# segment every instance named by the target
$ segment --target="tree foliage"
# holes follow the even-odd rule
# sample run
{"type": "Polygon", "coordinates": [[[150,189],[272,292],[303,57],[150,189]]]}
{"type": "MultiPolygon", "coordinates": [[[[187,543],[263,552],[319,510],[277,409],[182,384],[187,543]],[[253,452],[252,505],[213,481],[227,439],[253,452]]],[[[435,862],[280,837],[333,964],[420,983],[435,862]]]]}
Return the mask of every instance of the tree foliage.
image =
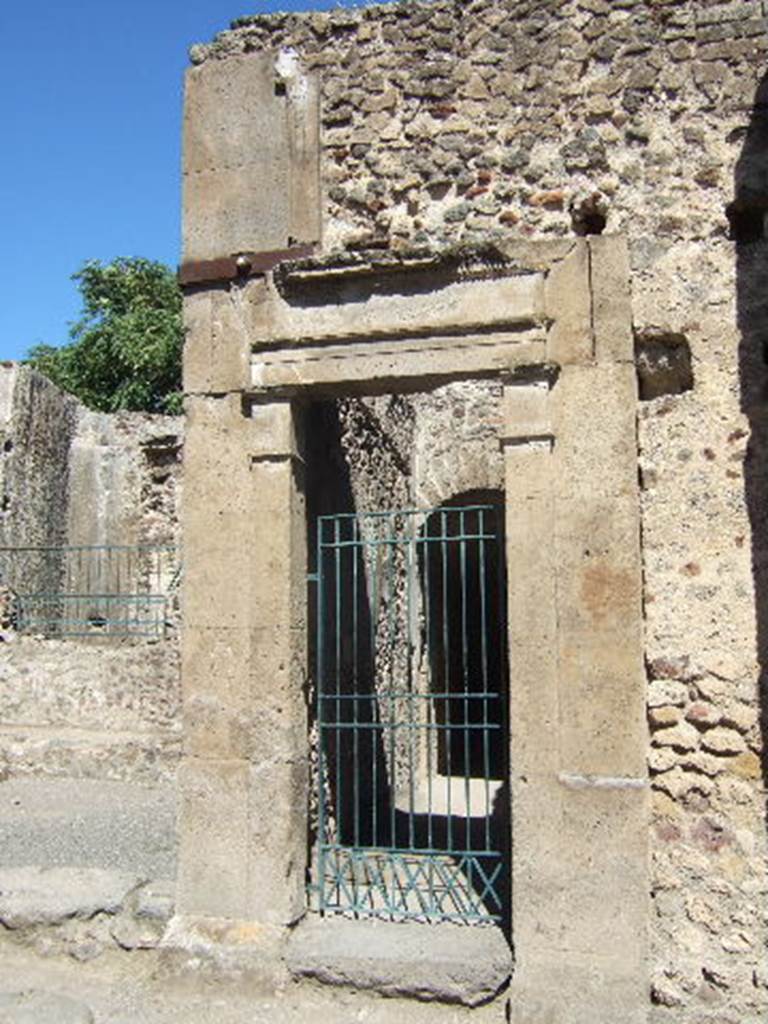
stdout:
{"type": "Polygon", "coordinates": [[[71,343],[58,348],[43,344],[33,347],[28,354],[28,362],[62,388],[93,409],[112,412],[122,409],[156,412],[179,412],[181,407],[181,357],[183,336],[180,289],[173,271],[162,263],[135,257],[117,259],[105,265],[96,260],[87,262],[71,278],[77,282],[83,305],[81,318],[70,328],[71,343]]]}

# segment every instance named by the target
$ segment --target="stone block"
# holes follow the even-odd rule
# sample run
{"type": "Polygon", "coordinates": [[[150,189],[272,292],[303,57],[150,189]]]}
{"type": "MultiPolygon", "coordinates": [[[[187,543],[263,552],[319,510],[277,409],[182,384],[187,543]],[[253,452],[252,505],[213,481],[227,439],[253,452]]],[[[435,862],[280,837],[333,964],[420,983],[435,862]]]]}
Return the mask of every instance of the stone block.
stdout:
{"type": "Polygon", "coordinates": [[[553,389],[551,404],[555,449],[557,494],[570,497],[628,494],[637,495],[637,450],[636,427],[637,385],[634,364],[599,366],[570,366],[564,367],[553,389]]]}
{"type": "Polygon", "coordinates": [[[289,759],[264,749],[257,761],[186,758],[179,771],[180,813],[180,840],[178,885],[176,905],[178,913],[260,922],[267,925],[288,925],[304,913],[305,895],[307,776],[307,754],[289,759]]]}
{"type": "MultiPolygon", "coordinates": [[[[248,475],[252,428],[239,394],[188,396],[185,407],[187,425],[184,451],[186,484],[185,500],[189,491],[195,500],[205,504],[204,495],[211,490],[224,491],[228,485],[232,492],[230,499],[239,499],[241,512],[247,507],[248,494],[242,492],[241,483],[248,475]]],[[[196,502],[187,499],[182,507],[184,511],[196,502]]]]}
{"type": "MultiPolygon", "coordinates": [[[[170,921],[163,939],[160,962],[164,971],[188,983],[193,979],[196,987],[203,983],[208,989],[213,984],[221,985],[225,979],[238,986],[247,986],[250,997],[261,995],[274,998],[274,992],[291,982],[283,962],[286,933],[284,928],[254,921],[206,915],[178,914],[170,921]]],[[[251,1001],[251,1012],[256,1004],[251,1001]]]]}
{"type": "Polygon", "coordinates": [[[611,633],[640,648],[641,592],[642,587],[638,507],[631,496],[616,498],[560,499],[555,503],[554,564],[557,577],[557,604],[558,628],[565,632],[611,633]]]}
{"type": "Polygon", "coordinates": [[[280,456],[292,456],[298,454],[300,445],[297,435],[296,421],[290,401],[272,400],[268,402],[254,402],[250,407],[250,417],[253,435],[251,450],[253,458],[263,458],[268,459],[280,456]]]}
{"type": "Polygon", "coordinates": [[[267,627],[251,631],[216,628],[189,628],[185,640],[184,686],[185,751],[192,756],[245,759],[257,764],[265,758],[300,758],[305,756],[307,741],[306,711],[303,690],[306,674],[306,636],[304,628],[292,630],[267,627]]]}
{"type": "MultiPolygon", "coordinates": [[[[299,345],[395,337],[415,339],[430,332],[438,338],[442,332],[460,329],[471,335],[473,327],[527,328],[542,325],[545,315],[543,274],[528,273],[486,280],[458,280],[424,289],[418,281],[408,288],[407,280],[398,290],[373,286],[369,283],[337,282],[329,270],[326,291],[321,302],[309,295],[291,303],[273,291],[268,306],[259,309],[253,327],[256,341],[272,343],[280,340],[294,353],[286,358],[295,358],[299,345]],[[328,292],[334,293],[338,301],[327,302],[328,292]]],[[[455,357],[454,372],[461,371],[461,349],[467,342],[454,338],[455,357]]]]}
{"type": "Polygon", "coordinates": [[[598,363],[615,362],[632,363],[634,359],[629,257],[627,241],[624,236],[601,235],[589,237],[591,269],[592,307],[595,353],[598,363]]]}
{"type": "Polygon", "coordinates": [[[560,365],[589,362],[594,356],[594,340],[591,315],[592,297],[590,291],[589,254],[587,241],[581,240],[573,243],[573,248],[566,257],[552,264],[546,278],[545,299],[547,314],[552,320],[547,339],[547,360],[560,365]]]}
{"type": "Polygon", "coordinates": [[[644,962],[648,955],[646,930],[642,925],[648,915],[649,871],[648,828],[650,791],[648,787],[623,787],[623,780],[617,780],[614,786],[606,785],[604,779],[580,788],[570,788],[564,796],[560,840],[560,854],[562,875],[568,890],[568,912],[563,922],[562,949],[608,958],[618,949],[624,951],[629,962],[644,962]]]}
{"type": "Polygon", "coordinates": [[[306,589],[306,531],[303,493],[300,488],[301,469],[291,459],[253,460],[251,467],[250,491],[252,495],[252,547],[249,567],[252,574],[252,624],[259,627],[295,628],[306,623],[307,594],[306,589]]]}
{"type": "Polygon", "coordinates": [[[645,683],[639,629],[632,635],[613,632],[560,633],[558,638],[559,728],[559,747],[563,769],[574,772],[633,777],[645,777],[648,740],[648,730],[645,714],[645,683]]]}
{"type": "Polygon", "coordinates": [[[98,914],[115,914],[123,907],[128,895],[140,882],[139,876],[99,868],[71,867],[44,869],[37,867],[17,867],[0,869],[0,922],[6,929],[16,930],[39,926],[59,925],[74,918],[89,919],[98,914]]]}
{"type": "Polygon", "coordinates": [[[307,748],[305,691],[307,670],[307,643],[306,628],[301,625],[292,629],[257,628],[252,631],[252,682],[251,691],[253,704],[260,710],[255,726],[253,739],[254,751],[270,749],[277,755],[288,758],[304,756],[307,748]],[[272,716],[271,724],[262,720],[262,712],[272,716]]]}
{"type": "Polygon", "coordinates": [[[184,707],[184,745],[186,753],[197,757],[246,759],[250,751],[251,718],[257,711],[252,699],[251,671],[252,633],[245,628],[207,627],[190,626],[185,629],[182,664],[184,707]]]}
{"type": "Polygon", "coordinates": [[[531,497],[516,503],[507,492],[506,532],[508,621],[510,649],[513,653],[518,644],[551,644],[556,633],[556,576],[554,559],[553,502],[545,496],[531,497]]]}
{"type": "Polygon", "coordinates": [[[303,689],[306,673],[306,634],[304,629],[268,628],[250,630],[189,627],[185,633],[183,665],[184,715],[184,748],[187,754],[200,757],[245,759],[257,764],[266,757],[302,758],[306,748],[306,717],[303,689]]]}
{"type": "Polygon", "coordinates": [[[549,399],[550,389],[548,381],[542,380],[528,383],[523,382],[508,384],[504,389],[502,413],[503,419],[502,435],[503,443],[513,440],[521,441],[528,438],[544,438],[551,434],[551,424],[549,410],[549,399]]]}
{"type": "Polygon", "coordinates": [[[297,977],[308,977],[332,984],[374,991],[390,996],[410,996],[418,999],[476,1006],[493,998],[507,982],[512,970],[512,953],[503,935],[498,928],[456,928],[450,925],[425,926],[418,924],[312,918],[301,924],[290,940],[287,955],[290,970],[297,977]]]}
{"type": "MultiPolygon", "coordinates": [[[[288,97],[275,91],[277,75],[273,55],[264,53],[208,62],[187,71],[185,101],[183,155],[183,250],[185,261],[209,259],[243,251],[285,248],[292,234],[291,153],[295,128],[287,114],[288,97]]],[[[307,108],[310,119],[317,112],[307,108]]]]}
{"type": "MultiPolygon", "coordinates": [[[[307,763],[306,729],[293,717],[289,742],[280,743],[276,737],[263,734],[258,749],[252,743],[251,760],[187,756],[179,770],[180,811],[179,816],[180,845],[177,903],[178,913],[257,921],[266,924],[289,924],[302,914],[305,905],[304,874],[306,851],[307,763]]],[[[296,716],[296,710],[285,707],[285,717],[296,716]]],[[[258,714],[258,704],[253,704],[253,715],[258,714]]]]}
{"type": "Polygon", "coordinates": [[[249,795],[248,872],[249,884],[247,918],[270,925],[292,926],[306,913],[306,890],[308,779],[308,747],[305,730],[302,751],[265,750],[251,770],[249,795]]]}
{"type": "Polygon", "coordinates": [[[575,952],[553,952],[544,948],[525,955],[518,953],[513,990],[510,1000],[510,1024],[594,1024],[598,1021],[612,1021],[623,1024],[648,1024],[649,969],[647,963],[624,950],[605,957],[575,952]]]}
{"type": "MultiPolygon", "coordinates": [[[[183,221],[183,254],[185,262],[193,262],[246,252],[286,248],[289,240],[288,218],[289,214],[285,196],[281,195],[274,206],[265,205],[266,216],[261,214],[261,184],[259,170],[247,166],[242,168],[209,170],[190,173],[183,178],[182,187],[183,221]]],[[[283,162],[276,156],[274,167],[278,169],[283,162]]]]}
{"type": "Polygon", "coordinates": [[[540,500],[555,494],[555,462],[553,458],[553,442],[545,438],[539,440],[502,442],[505,470],[505,491],[506,501],[510,508],[516,510],[521,507],[529,500],[540,500]]]}
{"type": "Polygon", "coordinates": [[[537,328],[532,330],[479,334],[378,339],[374,336],[365,341],[350,341],[343,344],[289,347],[269,352],[255,351],[252,358],[251,379],[255,390],[291,394],[311,387],[319,394],[347,394],[351,391],[368,394],[406,390],[454,378],[458,375],[490,376],[503,373],[517,366],[543,362],[545,354],[543,330],[537,328]]]}
{"type": "Polygon", "coordinates": [[[509,719],[511,764],[514,777],[526,776],[533,772],[549,772],[554,776],[560,768],[560,752],[557,740],[560,728],[558,662],[554,634],[550,641],[535,642],[521,639],[511,645],[509,654],[510,698],[509,719]]]}
{"type": "Polygon", "coordinates": [[[514,942],[517,955],[524,957],[530,950],[542,947],[560,949],[564,922],[568,915],[568,892],[561,867],[560,851],[562,824],[562,804],[565,794],[548,762],[557,758],[556,753],[543,758],[541,765],[512,763],[512,917],[514,942]]]}
{"type": "Polygon", "coordinates": [[[184,299],[184,322],[186,330],[184,346],[184,389],[186,394],[217,394],[242,390],[248,387],[250,374],[250,342],[248,334],[248,304],[257,301],[265,286],[263,281],[254,280],[245,285],[225,285],[186,292],[184,299]]]}
{"type": "Polygon", "coordinates": [[[289,244],[320,242],[322,237],[322,203],[320,165],[320,78],[315,74],[311,74],[301,68],[296,60],[291,58],[289,69],[284,64],[281,70],[288,74],[287,103],[287,116],[290,153],[289,204],[289,244]]]}
{"type": "Polygon", "coordinates": [[[178,770],[179,800],[179,863],[176,904],[178,913],[240,919],[248,919],[251,907],[251,886],[256,884],[249,876],[249,791],[251,780],[249,763],[243,760],[220,760],[186,757],[178,770]]]}
{"type": "Polygon", "coordinates": [[[190,510],[185,517],[185,559],[182,589],[182,611],[185,628],[207,627],[216,626],[228,629],[247,629],[251,623],[255,598],[249,568],[253,547],[248,534],[238,536],[240,518],[234,509],[226,509],[226,500],[222,500],[220,506],[194,515],[190,510]]]}
{"type": "Polygon", "coordinates": [[[238,395],[222,397],[196,397],[188,400],[188,438],[185,459],[187,474],[183,510],[185,565],[183,597],[185,622],[187,626],[220,626],[244,629],[253,624],[290,626],[304,621],[306,604],[303,575],[305,571],[303,501],[296,467],[285,458],[254,460],[254,456],[275,443],[284,448],[286,440],[274,433],[290,431],[289,410],[282,406],[268,414],[264,407],[256,407],[257,417],[253,421],[245,415],[238,395]]]}
{"type": "MultiPolygon", "coordinates": [[[[277,75],[272,54],[265,53],[232,58],[224,62],[212,62],[188,69],[185,84],[184,151],[183,168],[185,173],[197,173],[218,168],[236,168],[244,163],[255,164],[260,148],[265,155],[272,155],[273,146],[284,138],[281,126],[283,103],[276,102],[274,85],[277,75]],[[263,119],[254,116],[254,111],[259,111],[263,119]],[[270,114],[278,124],[270,124],[270,114]]],[[[265,204],[271,196],[263,196],[265,204]]]]}
{"type": "Polygon", "coordinates": [[[209,370],[212,345],[212,311],[213,293],[211,288],[188,293],[184,296],[183,309],[184,342],[183,353],[183,390],[187,393],[208,391],[209,370]]]}

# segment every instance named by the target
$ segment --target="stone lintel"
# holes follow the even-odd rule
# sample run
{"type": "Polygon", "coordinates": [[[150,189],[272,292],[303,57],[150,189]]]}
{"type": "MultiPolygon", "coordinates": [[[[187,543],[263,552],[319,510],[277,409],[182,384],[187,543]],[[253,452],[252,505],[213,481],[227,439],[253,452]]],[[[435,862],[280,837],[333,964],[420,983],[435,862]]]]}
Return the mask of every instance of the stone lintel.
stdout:
{"type": "Polygon", "coordinates": [[[537,273],[514,274],[464,279],[460,277],[446,279],[438,275],[405,275],[393,281],[376,276],[370,280],[333,283],[287,300],[273,285],[267,302],[254,311],[252,340],[256,351],[265,347],[272,351],[316,344],[328,344],[358,341],[371,337],[383,338],[465,333],[544,324],[544,275],[537,273]]]}
{"type": "Polygon", "coordinates": [[[298,394],[311,389],[320,394],[377,393],[426,387],[450,380],[499,376],[506,373],[517,364],[543,360],[545,353],[545,337],[540,329],[511,329],[491,333],[442,336],[391,338],[373,338],[343,344],[308,346],[293,345],[275,352],[255,352],[252,358],[251,384],[257,394],[267,395],[273,391],[282,395],[298,394]]]}

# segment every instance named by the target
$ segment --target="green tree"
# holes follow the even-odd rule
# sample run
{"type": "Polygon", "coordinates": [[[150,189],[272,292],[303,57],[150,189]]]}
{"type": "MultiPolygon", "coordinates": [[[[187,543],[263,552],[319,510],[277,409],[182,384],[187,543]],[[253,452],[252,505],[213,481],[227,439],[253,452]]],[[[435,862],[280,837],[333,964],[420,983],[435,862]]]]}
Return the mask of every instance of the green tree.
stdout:
{"type": "Polygon", "coordinates": [[[29,351],[27,361],[64,390],[74,395],[90,408],[111,412],[123,409],[156,412],[178,412],[181,408],[181,357],[183,336],[180,289],[173,271],[163,264],[143,258],[117,258],[106,265],[96,260],[87,262],[73,275],[82,297],[82,316],[70,329],[71,342],[59,348],[39,344],[29,351]]]}

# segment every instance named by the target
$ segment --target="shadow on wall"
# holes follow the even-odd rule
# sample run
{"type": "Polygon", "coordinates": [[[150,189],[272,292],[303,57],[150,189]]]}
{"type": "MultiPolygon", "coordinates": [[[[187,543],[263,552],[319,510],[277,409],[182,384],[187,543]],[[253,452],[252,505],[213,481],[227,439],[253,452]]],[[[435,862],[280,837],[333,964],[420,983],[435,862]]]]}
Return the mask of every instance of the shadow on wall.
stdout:
{"type": "Polygon", "coordinates": [[[750,435],[744,466],[745,492],[751,529],[752,569],[755,594],[761,725],[763,745],[762,770],[764,785],[768,785],[768,72],[758,87],[749,124],[735,172],[734,199],[728,211],[732,239],[736,241],[737,313],[740,335],[739,368],[742,411],[749,419],[750,435]]]}

